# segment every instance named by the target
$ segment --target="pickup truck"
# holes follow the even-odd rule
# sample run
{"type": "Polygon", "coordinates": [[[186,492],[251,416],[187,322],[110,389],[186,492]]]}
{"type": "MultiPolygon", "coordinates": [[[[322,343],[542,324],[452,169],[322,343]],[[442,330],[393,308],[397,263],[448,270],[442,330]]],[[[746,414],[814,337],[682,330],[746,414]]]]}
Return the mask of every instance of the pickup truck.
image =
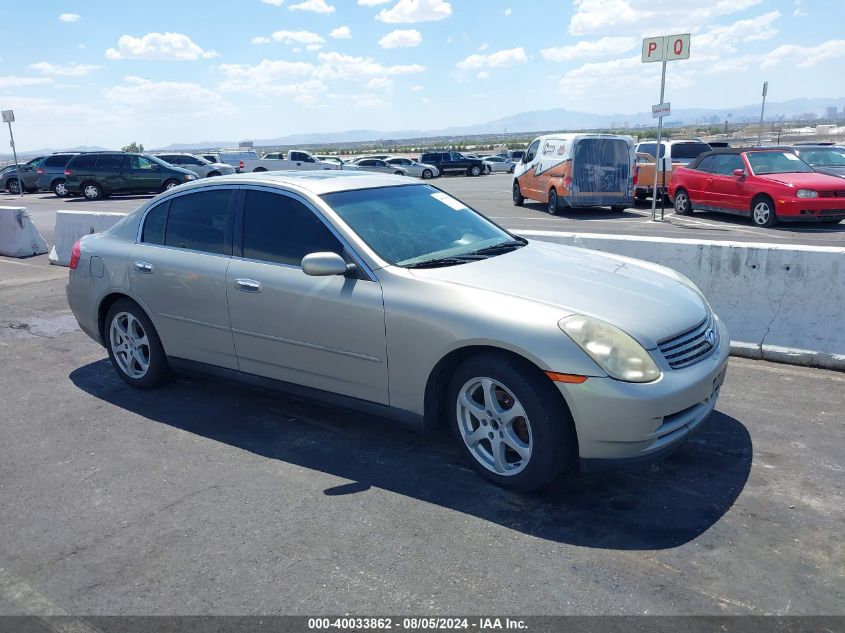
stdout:
{"type": "Polygon", "coordinates": [[[269,153],[260,158],[251,159],[247,158],[240,160],[239,173],[287,170],[336,170],[341,169],[340,165],[330,162],[320,161],[308,152],[299,150],[290,150],[286,156],[282,153],[269,153]]]}
{"type": "MultiPolygon", "coordinates": [[[[661,142],[661,153],[660,170],[658,177],[658,188],[665,196],[673,171],[676,167],[689,164],[702,153],[712,149],[708,144],[700,141],[690,140],[673,140],[661,142]]],[[[636,145],[636,152],[634,186],[634,193],[637,200],[644,200],[652,196],[654,187],[657,146],[655,142],[642,142],[636,145]]]]}

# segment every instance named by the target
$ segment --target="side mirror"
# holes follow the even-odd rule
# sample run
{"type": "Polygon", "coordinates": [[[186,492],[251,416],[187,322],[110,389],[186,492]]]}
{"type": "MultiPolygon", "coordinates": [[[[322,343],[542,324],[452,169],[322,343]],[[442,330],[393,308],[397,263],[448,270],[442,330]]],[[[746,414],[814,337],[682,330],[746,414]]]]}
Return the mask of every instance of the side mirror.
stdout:
{"type": "Polygon", "coordinates": [[[335,253],[327,252],[310,253],[302,259],[301,266],[304,273],[310,276],[333,276],[346,274],[349,270],[349,266],[341,256],[335,253]]]}
{"type": "Polygon", "coordinates": [[[734,177],[740,178],[745,176],[745,173],[743,169],[734,169],[732,173],[734,177]]]}

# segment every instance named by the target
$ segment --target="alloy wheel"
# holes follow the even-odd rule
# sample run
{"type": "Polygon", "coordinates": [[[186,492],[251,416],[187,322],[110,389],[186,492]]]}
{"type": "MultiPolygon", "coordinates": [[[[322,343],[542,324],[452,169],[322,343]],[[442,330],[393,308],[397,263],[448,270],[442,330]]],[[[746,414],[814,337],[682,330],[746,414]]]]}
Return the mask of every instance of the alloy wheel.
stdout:
{"type": "Polygon", "coordinates": [[[128,312],[119,312],[112,320],[110,328],[110,345],[116,361],[121,370],[128,376],[135,379],[143,378],[149,370],[151,353],[149,340],[141,322],[128,312]]]}
{"type": "Polygon", "coordinates": [[[764,226],[770,221],[771,211],[769,204],[763,201],[759,201],[754,207],[753,212],[753,220],[757,225],[764,226]]]}

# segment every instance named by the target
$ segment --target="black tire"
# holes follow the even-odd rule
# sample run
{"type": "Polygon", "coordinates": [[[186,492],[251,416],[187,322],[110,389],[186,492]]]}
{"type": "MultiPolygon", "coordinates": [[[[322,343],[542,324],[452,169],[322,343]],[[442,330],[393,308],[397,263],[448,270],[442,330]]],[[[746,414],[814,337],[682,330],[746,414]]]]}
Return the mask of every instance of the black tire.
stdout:
{"type": "Polygon", "coordinates": [[[400,171],[396,171],[395,170],[394,175],[401,176],[405,175],[404,172],[400,171]]]}
{"type": "Polygon", "coordinates": [[[513,187],[513,194],[512,192],[514,206],[520,207],[524,205],[525,200],[521,193],[521,190],[518,181],[514,178],[513,187]]]}
{"type": "Polygon", "coordinates": [[[15,178],[16,179],[10,179],[7,183],[7,189],[9,193],[14,194],[20,194],[20,185],[19,181],[15,178]]]}
{"type": "MultiPolygon", "coordinates": [[[[491,482],[505,489],[517,492],[527,492],[547,486],[569,467],[573,457],[577,457],[577,442],[571,418],[550,380],[529,363],[496,355],[480,355],[464,361],[453,373],[447,389],[446,403],[449,423],[459,451],[473,469],[491,482]],[[462,430],[468,424],[474,431],[485,427],[493,440],[483,438],[477,442],[477,447],[491,453],[496,434],[502,437],[507,428],[504,416],[500,416],[487,405],[490,418],[482,421],[473,414],[459,417],[459,395],[478,378],[490,378],[510,392],[523,409],[526,415],[511,422],[510,429],[524,442],[530,446],[530,455],[525,462],[514,450],[505,446],[503,460],[509,466],[520,465],[522,469],[510,475],[499,474],[483,464],[466,442],[462,430]]],[[[506,391],[497,391],[497,405],[507,412],[509,397],[506,391]]],[[[476,403],[481,403],[478,397],[473,397],[476,403]]]]}
{"type": "Polygon", "coordinates": [[[645,200],[649,197],[647,191],[640,190],[636,190],[635,192],[635,196],[636,200],[640,201],[644,201],[645,200]]]}
{"type": "Polygon", "coordinates": [[[675,193],[674,210],[675,214],[686,216],[692,215],[693,211],[692,202],[687,191],[682,188],[678,188],[675,193]]]}
{"type": "Polygon", "coordinates": [[[773,226],[778,223],[776,215],[774,203],[770,197],[766,195],[758,195],[752,200],[750,209],[751,219],[755,226],[766,228],[773,226]],[[763,211],[763,207],[767,208],[768,212],[763,211]]]}
{"type": "Polygon", "coordinates": [[[100,200],[106,197],[104,192],[101,186],[94,182],[85,182],[81,188],[85,200],[92,201],[100,200]]]}
{"type": "Polygon", "coordinates": [[[486,165],[485,168],[485,173],[488,175],[492,173],[492,168],[490,165],[486,165]]]}
{"type": "Polygon", "coordinates": [[[126,298],[117,300],[109,309],[106,318],[104,328],[104,338],[110,359],[115,370],[124,381],[131,386],[138,389],[151,389],[159,386],[166,380],[170,372],[165,353],[159,337],[152,323],[144,311],[132,300],[126,298]],[[116,357],[111,332],[112,325],[115,319],[127,314],[132,316],[141,326],[141,331],[146,337],[148,343],[145,353],[139,351],[148,361],[148,367],[145,373],[139,377],[133,377],[125,371],[116,357]]]}
{"type": "Polygon", "coordinates": [[[162,188],[162,191],[166,191],[180,185],[181,184],[178,180],[174,179],[170,179],[166,181],[165,182],[162,188]]]}
{"type": "Polygon", "coordinates": [[[422,180],[423,179],[431,179],[433,176],[433,172],[429,169],[424,169],[421,175],[422,180]]]}
{"type": "Polygon", "coordinates": [[[59,198],[63,198],[68,196],[68,192],[65,185],[66,182],[65,179],[58,179],[52,183],[51,188],[55,196],[59,198]]]}
{"type": "Polygon", "coordinates": [[[511,166],[508,172],[508,173],[513,174],[515,171],[515,165],[513,166],[511,166]]]}
{"type": "Polygon", "coordinates": [[[266,168],[262,167],[258,167],[252,171],[254,172],[252,173],[262,172],[266,172],[267,170],[266,168]]]}
{"type": "Polygon", "coordinates": [[[216,177],[221,175],[220,172],[215,171],[208,173],[206,177],[210,178],[211,177],[216,177]]]}
{"type": "Polygon", "coordinates": [[[558,211],[559,207],[559,203],[558,196],[555,189],[550,189],[548,197],[547,210],[550,215],[556,215],[558,211]]]}
{"type": "Polygon", "coordinates": [[[615,213],[621,213],[625,211],[627,207],[623,206],[611,206],[611,211],[615,213]]]}
{"type": "Polygon", "coordinates": [[[469,175],[472,176],[476,177],[481,175],[483,171],[482,167],[478,165],[472,165],[469,170],[469,175]]]}

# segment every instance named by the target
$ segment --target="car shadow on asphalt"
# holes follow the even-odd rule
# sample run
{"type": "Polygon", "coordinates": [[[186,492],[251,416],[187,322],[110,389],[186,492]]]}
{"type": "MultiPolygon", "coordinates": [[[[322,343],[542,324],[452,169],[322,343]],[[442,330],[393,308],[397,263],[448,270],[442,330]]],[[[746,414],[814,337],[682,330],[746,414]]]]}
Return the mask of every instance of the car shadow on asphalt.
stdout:
{"type": "Polygon", "coordinates": [[[550,219],[554,217],[559,217],[571,220],[581,220],[585,221],[594,220],[641,220],[643,216],[638,213],[633,212],[634,207],[628,208],[624,211],[617,212],[605,207],[560,208],[555,216],[548,214],[547,206],[543,204],[526,202],[523,207],[548,215],[550,219]]]}
{"type": "Polygon", "coordinates": [[[753,451],[750,435],[741,422],[719,411],[680,450],[662,462],[638,471],[588,475],[568,475],[543,491],[522,496],[492,486],[463,463],[446,433],[418,434],[382,419],[203,377],[179,376],[155,392],[133,390],[120,380],[106,358],[74,370],[69,377],[75,386],[99,399],[158,424],[164,424],[268,458],[330,474],[353,482],[323,490],[326,496],[365,494],[373,486],[461,512],[538,538],[585,547],[624,550],[657,550],[681,546],[705,532],[728,511],[742,491],[750,473],[753,451]]]}

